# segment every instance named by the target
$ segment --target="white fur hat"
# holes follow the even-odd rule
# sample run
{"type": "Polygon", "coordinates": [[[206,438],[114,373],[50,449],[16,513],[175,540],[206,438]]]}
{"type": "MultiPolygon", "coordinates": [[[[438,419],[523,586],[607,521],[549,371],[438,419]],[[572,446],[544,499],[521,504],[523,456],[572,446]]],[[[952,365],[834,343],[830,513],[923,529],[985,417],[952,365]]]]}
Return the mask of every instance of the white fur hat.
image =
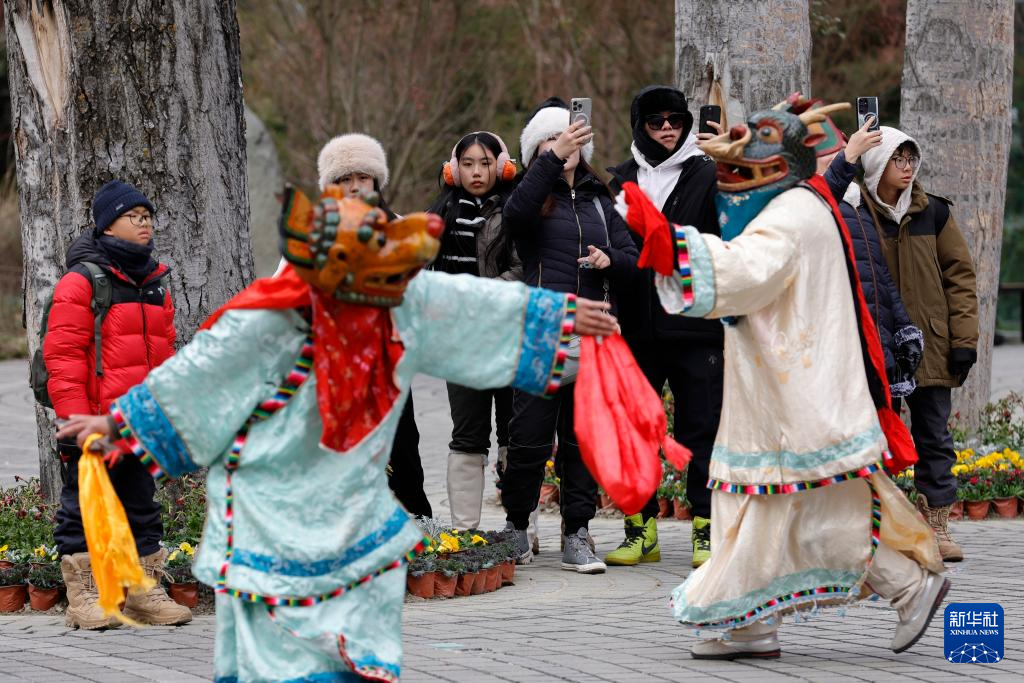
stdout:
{"type": "MultiPolygon", "coordinates": [[[[558,106],[549,106],[541,109],[533,116],[522,131],[520,139],[520,160],[524,167],[529,165],[533,159],[540,144],[552,135],[562,133],[569,125],[569,109],[558,106]]],[[[582,158],[589,163],[593,153],[593,141],[589,141],[581,150],[582,158]]]]}
{"type": "Polygon", "coordinates": [[[389,177],[386,154],[380,142],[370,136],[359,133],[350,133],[333,138],[321,150],[318,159],[319,186],[322,191],[327,185],[345,175],[356,172],[365,173],[374,177],[382,189],[387,185],[389,177]]]}

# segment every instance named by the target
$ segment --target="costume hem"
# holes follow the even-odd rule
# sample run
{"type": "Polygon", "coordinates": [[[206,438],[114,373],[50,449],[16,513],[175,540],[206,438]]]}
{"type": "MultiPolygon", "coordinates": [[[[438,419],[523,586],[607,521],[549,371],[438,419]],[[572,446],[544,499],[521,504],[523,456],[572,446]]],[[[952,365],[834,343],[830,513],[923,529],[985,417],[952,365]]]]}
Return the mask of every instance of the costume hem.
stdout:
{"type": "MultiPolygon", "coordinates": [[[[721,479],[712,477],[708,479],[707,488],[712,490],[730,493],[753,495],[770,495],[789,494],[823,487],[859,478],[868,478],[875,473],[882,470],[882,466],[879,461],[858,469],[835,475],[821,479],[777,484],[740,484],[728,482],[721,479]]],[[[883,459],[887,459],[891,456],[883,454],[883,459]]]]}

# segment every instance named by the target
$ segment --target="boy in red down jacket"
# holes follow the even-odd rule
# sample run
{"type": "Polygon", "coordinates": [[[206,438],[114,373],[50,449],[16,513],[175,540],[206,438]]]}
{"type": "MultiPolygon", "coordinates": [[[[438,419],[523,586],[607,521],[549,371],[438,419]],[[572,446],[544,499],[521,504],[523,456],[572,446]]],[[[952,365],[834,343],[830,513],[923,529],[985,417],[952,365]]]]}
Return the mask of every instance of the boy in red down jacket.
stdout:
{"type": "MultiPolygon", "coordinates": [[[[129,184],[115,180],[104,185],[92,199],[94,229],[78,238],[67,252],[67,271],[55,288],[42,352],[49,377],[47,388],[58,418],[107,412],[111,402],[144,379],[148,372],[173,355],[175,336],[173,305],[164,279],[170,269],[153,258],[154,207],[144,194],[129,184]],[[99,372],[94,338],[93,283],[86,261],[98,265],[111,280],[111,304],[102,322],[99,372]]],[[[146,572],[158,579],[155,587],[146,593],[128,596],[123,613],[138,622],[152,624],[181,624],[191,620],[191,610],[172,601],[160,586],[159,576],[168,552],[159,545],[163,534],[160,505],[154,501],[155,483],[138,459],[126,458],[110,472],[112,483],[124,507],[146,572]]],[[[58,445],[67,468],[55,533],[69,603],[66,619],[68,626],[94,629],[118,626],[118,621],[105,617],[99,605],[81,520],[77,468],[80,452],[74,443],[58,445]]]]}

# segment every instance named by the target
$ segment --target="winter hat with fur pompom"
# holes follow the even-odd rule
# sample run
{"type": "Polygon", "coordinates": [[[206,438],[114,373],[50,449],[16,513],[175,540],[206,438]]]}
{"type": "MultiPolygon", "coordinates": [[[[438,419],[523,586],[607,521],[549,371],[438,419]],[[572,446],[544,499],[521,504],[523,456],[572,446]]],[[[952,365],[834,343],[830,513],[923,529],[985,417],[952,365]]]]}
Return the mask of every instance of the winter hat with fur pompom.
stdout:
{"type": "MultiPolygon", "coordinates": [[[[520,160],[524,167],[529,165],[532,161],[540,144],[552,135],[562,133],[569,125],[570,120],[568,107],[564,101],[556,97],[552,97],[542,103],[529,119],[521,134],[520,141],[520,160]]],[[[581,151],[582,158],[589,163],[593,153],[593,140],[584,146],[581,151]]]]}
{"type": "Polygon", "coordinates": [[[375,178],[381,190],[387,185],[389,177],[386,154],[380,142],[371,136],[359,133],[351,133],[338,136],[329,141],[322,149],[318,158],[319,187],[322,191],[328,185],[351,173],[365,173],[375,178]]]}

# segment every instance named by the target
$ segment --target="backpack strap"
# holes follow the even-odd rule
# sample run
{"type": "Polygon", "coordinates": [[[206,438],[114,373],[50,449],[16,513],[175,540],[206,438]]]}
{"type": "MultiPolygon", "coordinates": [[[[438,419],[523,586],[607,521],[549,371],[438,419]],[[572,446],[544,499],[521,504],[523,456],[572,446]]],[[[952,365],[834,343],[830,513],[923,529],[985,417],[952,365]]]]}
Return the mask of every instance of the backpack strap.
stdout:
{"type": "Polygon", "coordinates": [[[97,376],[103,376],[102,359],[102,324],[111,306],[112,298],[112,285],[109,274],[98,265],[94,263],[85,261],[80,263],[90,272],[92,288],[92,305],[94,316],[95,372],[97,376]]]}
{"type": "MultiPolygon", "coordinates": [[[[610,235],[604,211],[599,196],[595,194],[592,200],[604,228],[606,235],[606,242],[609,249],[611,248],[610,235]]],[[[610,283],[608,278],[604,276],[603,281],[604,302],[610,302],[610,283]]]]}

